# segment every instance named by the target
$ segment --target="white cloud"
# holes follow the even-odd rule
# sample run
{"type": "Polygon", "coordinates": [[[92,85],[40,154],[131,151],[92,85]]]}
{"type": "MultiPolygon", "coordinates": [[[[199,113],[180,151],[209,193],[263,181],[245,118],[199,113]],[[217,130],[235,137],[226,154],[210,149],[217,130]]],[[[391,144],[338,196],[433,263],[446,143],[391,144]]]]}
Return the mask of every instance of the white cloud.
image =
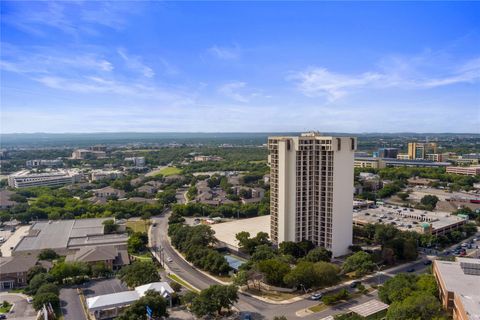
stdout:
{"type": "Polygon", "coordinates": [[[224,95],[230,98],[239,102],[243,102],[244,103],[249,101],[249,97],[247,94],[243,94],[241,91],[246,87],[246,83],[244,82],[236,81],[234,82],[230,82],[223,85],[219,88],[219,92],[224,95]]]}
{"type": "Polygon", "coordinates": [[[206,50],[208,51],[208,52],[217,58],[224,60],[235,60],[239,58],[241,53],[238,44],[233,47],[223,47],[215,45],[206,50]]]}
{"type": "Polygon", "coordinates": [[[422,59],[417,58],[410,61],[402,60],[395,60],[394,65],[381,71],[372,71],[359,74],[345,74],[333,72],[323,67],[310,67],[303,71],[294,73],[288,76],[286,80],[292,80],[296,82],[299,90],[305,95],[310,97],[321,96],[326,96],[329,101],[335,101],[354,91],[367,88],[379,89],[386,88],[417,89],[425,89],[462,83],[472,83],[480,80],[480,58],[473,59],[455,68],[446,70],[441,66],[437,66],[436,75],[425,75],[431,71],[422,73],[422,65],[417,65],[422,59]]]}
{"type": "Polygon", "coordinates": [[[150,78],[154,77],[155,73],[153,69],[146,65],[142,62],[140,57],[138,56],[127,55],[126,51],[123,49],[118,49],[117,51],[118,53],[122,58],[125,62],[128,68],[136,72],[140,72],[144,76],[148,78],[150,78]]]}

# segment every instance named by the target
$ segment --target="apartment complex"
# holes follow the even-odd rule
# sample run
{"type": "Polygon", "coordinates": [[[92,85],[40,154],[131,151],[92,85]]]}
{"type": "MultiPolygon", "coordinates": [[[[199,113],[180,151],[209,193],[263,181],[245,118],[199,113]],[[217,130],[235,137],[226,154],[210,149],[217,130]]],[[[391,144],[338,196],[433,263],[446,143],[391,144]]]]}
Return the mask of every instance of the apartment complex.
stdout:
{"type": "Polygon", "coordinates": [[[333,256],[339,256],[347,253],[352,241],[353,163],[356,146],[356,138],[323,136],[318,133],[304,133],[299,136],[279,136],[269,137],[268,141],[270,170],[271,202],[271,240],[278,244],[285,241],[294,241],[309,240],[318,245],[332,250],[333,256]]]}
{"type": "Polygon", "coordinates": [[[45,166],[46,167],[58,167],[63,166],[64,162],[60,159],[52,159],[54,160],[46,159],[48,160],[42,159],[36,159],[34,160],[27,160],[26,162],[26,166],[30,168],[35,167],[45,166]]]}
{"type": "Polygon", "coordinates": [[[10,187],[15,188],[21,188],[41,186],[49,186],[53,187],[66,185],[75,183],[80,181],[82,176],[78,171],[70,170],[52,170],[44,172],[32,172],[29,170],[23,170],[12,174],[8,176],[8,183],[10,187]]]}
{"type": "Polygon", "coordinates": [[[472,176],[476,175],[480,175],[480,166],[470,166],[466,167],[456,166],[450,166],[446,168],[446,172],[448,173],[464,175],[472,175],[472,176]]]}
{"type": "Polygon", "coordinates": [[[434,260],[433,268],[432,270],[438,284],[439,294],[443,307],[452,314],[454,320],[461,320],[480,319],[480,259],[462,258],[457,257],[455,261],[448,261],[434,260]]]}

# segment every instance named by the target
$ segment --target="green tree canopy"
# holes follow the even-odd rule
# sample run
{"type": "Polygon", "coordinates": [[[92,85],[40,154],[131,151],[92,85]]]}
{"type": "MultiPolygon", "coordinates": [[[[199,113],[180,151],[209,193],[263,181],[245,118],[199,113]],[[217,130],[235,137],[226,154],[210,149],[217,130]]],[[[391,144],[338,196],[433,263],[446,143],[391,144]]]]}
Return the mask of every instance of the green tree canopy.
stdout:
{"type": "Polygon", "coordinates": [[[122,268],[118,274],[118,276],[122,281],[126,283],[128,287],[136,287],[141,285],[159,281],[160,279],[156,266],[152,262],[148,261],[135,261],[129,265],[122,268]]]}

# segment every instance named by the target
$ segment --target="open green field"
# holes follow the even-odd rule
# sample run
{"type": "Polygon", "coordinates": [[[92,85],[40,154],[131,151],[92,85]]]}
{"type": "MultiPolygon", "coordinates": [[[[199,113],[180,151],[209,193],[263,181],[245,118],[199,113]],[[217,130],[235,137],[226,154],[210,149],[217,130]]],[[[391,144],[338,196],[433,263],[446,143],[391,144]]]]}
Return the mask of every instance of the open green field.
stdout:
{"type": "Polygon", "coordinates": [[[147,221],[141,220],[132,220],[126,222],[126,226],[131,229],[135,232],[144,232],[142,233],[148,232],[149,224],[150,226],[150,222],[148,219],[147,221]]]}
{"type": "Polygon", "coordinates": [[[183,173],[182,172],[182,170],[176,167],[166,167],[159,171],[158,174],[160,174],[164,176],[169,176],[179,174],[183,173]]]}

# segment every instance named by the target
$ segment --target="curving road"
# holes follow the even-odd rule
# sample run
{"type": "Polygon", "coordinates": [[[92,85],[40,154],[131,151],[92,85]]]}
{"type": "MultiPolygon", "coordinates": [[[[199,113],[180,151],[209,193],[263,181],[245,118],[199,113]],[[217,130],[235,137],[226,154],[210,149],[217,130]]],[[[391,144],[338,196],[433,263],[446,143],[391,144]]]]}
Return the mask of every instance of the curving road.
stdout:
{"type": "MultiPolygon", "coordinates": [[[[356,304],[365,302],[372,299],[376,298],[376,292],[369,295],[365,295],[358,298],[332,308],[329,308],[321,312],[298,317],[295,313],[302,309],[308,308],[319,303],[305,299],[288,304],[280,304],[268,303],[241,293],[239,295],[239,301],[235,306],[243,313],[247,312],[251,314],[253,319],[271,319],[275,316],[284,315],[289,319],[320,319],[329,315],[336,314],[356,304]]],[[[150,241],[152,246],[157,246],[163,249],[165,260],[169,257],[173,260],[167,266],[171,273],[176,274],[195,287],[201,290],[215,284],[220,284],[218,282],[200,272],[189,264],[173,250],[168,239],[167,231],[168,229],[168,214],[164,216],[152,218],[153,222],[150,235],[150,241]]],[[[398,273],[403,272],[413,267],[417,273],[424,271],[426,267],[422,261],[418,261],[393,268],[374,276],[369,279],[361,282],[367,283],[378,284],[384,283],[388,278],[398,273]]],[[[348,284],[337,287],[335,289],[348,288],[348,284]]]]}

